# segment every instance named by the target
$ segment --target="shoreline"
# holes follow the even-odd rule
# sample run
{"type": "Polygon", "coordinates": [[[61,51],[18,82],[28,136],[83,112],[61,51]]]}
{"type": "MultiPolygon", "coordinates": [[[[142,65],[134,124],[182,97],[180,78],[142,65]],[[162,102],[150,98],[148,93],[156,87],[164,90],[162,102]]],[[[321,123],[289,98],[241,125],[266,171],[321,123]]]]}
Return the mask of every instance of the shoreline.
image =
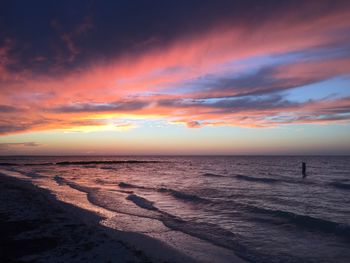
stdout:
{"type": "Polygon", "coordinates": [[[1,224],[0,257],[0,262],[60,262],[64,261],[75,262],[91,261],[96,262],[198,262],[193,259],[182,254],[158,240],[138,233],[124,232],[108,228],[97,223],[104,218],[90,212],[58,200],[47,190],[38,187],[29,182],[0,173],[0,220],[1,224]]]}
{"type": "MultiPolygon", "coordinates": [[[[0,241],[3,248],[0,252],[0,262],[61,262],[67,260],[71,262],[91,261],[96,262],[191,262],[207,262],[205,251],[212,249],[212,245],[201,247],[205,242],[192,236],[194,242],[191,246],[185,247],[181,244],[184,234],[173,230],[174,238],[178,238],[178,246],[171,246],[162,240],[155,237],[135,232],[121,231],[99,224],[105,217],[57,199],[50,191],[37,186],[23,178],[14,177],[0,172],[0,221],[3,226],[0,230],[5,233],[0,241]],[[22,242],[26,242],[31,245],[25,249],[23,256],[17,257],[18,246],[22,242]],[[8,226],[18,229],[14,232],[5,232],[8,226]],[[46,245],[52,242],[51,246],[46,245]],[[72,237],[75,241],[71,242],[72,237]],[[22,208],[19,210],[15,207],[22,208]]],[[[234,262],[241,263],[246,261],[237,256],[230,255],[230,260],[221,258],[220,262],[234,262]]]]}

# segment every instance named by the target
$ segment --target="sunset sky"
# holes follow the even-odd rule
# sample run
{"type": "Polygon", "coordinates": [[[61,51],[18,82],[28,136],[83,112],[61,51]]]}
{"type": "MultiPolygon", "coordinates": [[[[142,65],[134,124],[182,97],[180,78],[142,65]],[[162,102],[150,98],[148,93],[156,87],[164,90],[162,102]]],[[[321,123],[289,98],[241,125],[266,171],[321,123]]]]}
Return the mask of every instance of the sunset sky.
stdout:
{"type": "Polygon", "coordinates": [[[233,1],[229,0],[207,1],[182,0],[142,1],[92,1],[29,1],[5,0],[0,5],[0,155],[25,154],[73,155],[78,154],[350,154],[350,1],[271,1],[251,0],[233,1]]]}

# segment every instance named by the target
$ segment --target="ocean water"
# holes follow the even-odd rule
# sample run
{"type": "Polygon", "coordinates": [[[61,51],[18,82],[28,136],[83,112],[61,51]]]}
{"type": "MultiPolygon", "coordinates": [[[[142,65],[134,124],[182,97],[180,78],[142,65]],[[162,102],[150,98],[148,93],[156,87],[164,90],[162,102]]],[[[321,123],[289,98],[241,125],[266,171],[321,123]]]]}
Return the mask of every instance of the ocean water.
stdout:
{"type": "Polygon", "coordinates": [[[108,227],[126,231],[138,232],[161,240],[183,252],[208,262],[230,262],[230,252],[250,262],[350,262],[350,157],[323,156],[319,157],[279,157],[275,156],[225,157],[101,157],[0,157],[0,172],[31,181],[40,187],[48,189],[56,195],[58,199],[97,213],[106,217],[100,223],[108,227]],[[301,173],[301,162],[307,163],[307,177],[303,179],[301,173]]]}

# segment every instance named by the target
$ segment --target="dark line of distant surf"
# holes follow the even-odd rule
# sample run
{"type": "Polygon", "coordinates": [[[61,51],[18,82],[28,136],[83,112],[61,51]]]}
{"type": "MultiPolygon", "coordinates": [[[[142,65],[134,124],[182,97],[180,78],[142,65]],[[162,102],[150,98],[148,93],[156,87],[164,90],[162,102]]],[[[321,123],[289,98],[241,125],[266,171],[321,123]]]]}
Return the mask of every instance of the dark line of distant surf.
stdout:
{"type": "Polygon", "coordinates": [[[155,161],[149,160],[151,161],[133,160],[120,160],[116,161],[69,161],[57,162],[37,163],[0,163],[0,166],[35,166],[56,165],[64,166],[68,165],[80,165],[101,164],[131,164],[158,163],[164,163],[164,161],[155,161]]]}

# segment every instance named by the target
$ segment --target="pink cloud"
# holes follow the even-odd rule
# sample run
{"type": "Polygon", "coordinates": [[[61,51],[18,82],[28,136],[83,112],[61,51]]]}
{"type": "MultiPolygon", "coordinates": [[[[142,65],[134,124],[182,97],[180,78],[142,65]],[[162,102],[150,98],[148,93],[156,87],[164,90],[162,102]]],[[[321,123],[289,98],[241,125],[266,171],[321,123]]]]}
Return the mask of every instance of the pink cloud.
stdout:
{"type": "MultiPolygon", "coordinates": [[[[181,83],[193,80],[210,73],[220,73],[222,66],[228,63],[261,55],[274,55],[347,43],[346,36],[333,32],[350,27],[349,10],[331,10],[327,15],[315,17],[311,19],[299,20],[291,13],[282,18],[277,24],[275,20],[265,22],[253,27],[241,24],[234,26],[221,25],[191,37],[183,37],[163,46],[156,45],[136,54],[123,54],[107,62],[98,59],[95,63],[79,66],[71,71],[56,75],[54,71],[50,75],[38,74],[29,70],[15,72],[8,69],[8,64],[17,63],[10,57],[11,41],[7,41],[0,49],[0,87],[1,91],[0,106],[7,107],[21,108],[22,112],[1,112],[0,133],[8,133],[78,127],[80,121],[89,120],[93,117],[104,119],[106,114],[130,114],[145,118],[156,115],[170,121],[181,121],[191,128],[206,125],[232,125],[258,127],[263,127],[291,123],[324,123],[349,121],[346,116],[341,118],[337,115],[327,118],[340,101],[324,101],[296,104],[284,102],[268,107],[259,106],[263,101],[256,101],[257,107],[248,107],[233,105],[231,109],[203,103],[164,105],[159,105],[161,100],[180,101],[186,99],[199,99],[209,97],[241,96],[255,92],[281,91],[316,82],[335,76],[349,74],[350,62],[349,57],[307,61],[276,66],[270,76],[274,82],[269,86],[262,87],[258,82],[250,90],[233,85],[227,89],[210,87],[206,90],[188,90],[169,95],[169,86],[181,89],[181,83]],[[287,122],[277,118],[281,112],[291,116],[287,122]],[[321,116],[317,113],[322,110],[326,112],[321,116]],[[126,101],[130,107],[126,107],[126,101]]],[[[78,35],[83,34],[92,27],[88,20],[82,26],[71,32],[59,32],[73,57],[81,51],[73,39],[78,35]]],[[[231,68],[232,72],[239,73],[241,68],[231,68]]],[[[341,102],[348,110],[348,99],[341,102]]],[[[98,121],[90,125],[101,125],[98,121]]]]}

